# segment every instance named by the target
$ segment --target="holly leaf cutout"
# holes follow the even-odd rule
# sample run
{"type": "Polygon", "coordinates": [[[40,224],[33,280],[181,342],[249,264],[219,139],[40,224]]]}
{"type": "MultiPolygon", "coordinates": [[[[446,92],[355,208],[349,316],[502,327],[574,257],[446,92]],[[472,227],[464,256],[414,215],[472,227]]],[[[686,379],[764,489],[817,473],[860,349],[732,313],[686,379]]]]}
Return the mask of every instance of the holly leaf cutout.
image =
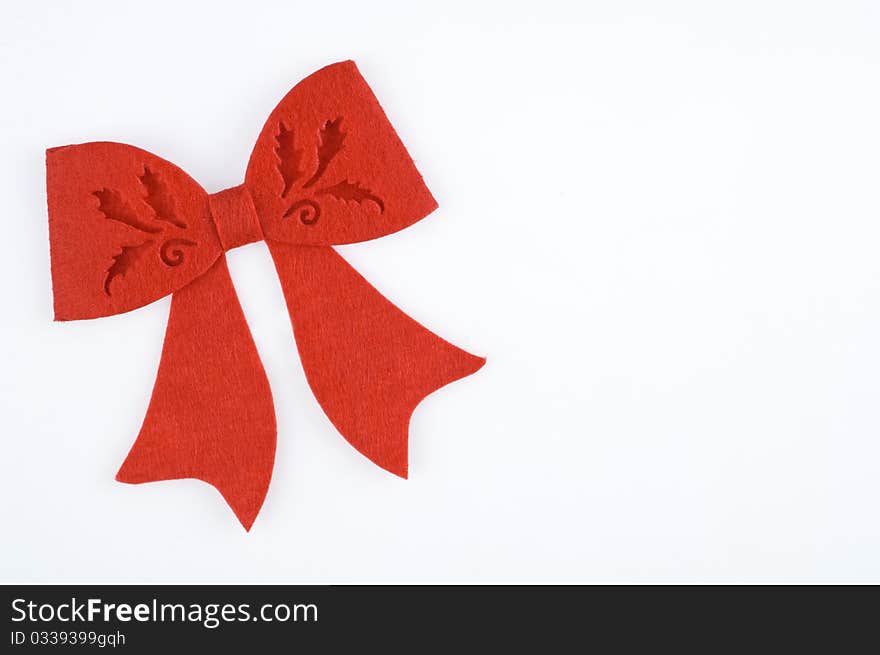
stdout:
{"type": "Polygon", "coordinates": [[[288,129],[282,121],[279,125],[279,130],[275,137],[276,143],[275,153],[278,160],[277,168],[284,182],[282,197],[286,196],[294,184],[305,172],[301,169],[302,149],[296,149],[295,136],[293,128],[288,129]]]}
{"type": "Polygon", "coordinates": [[[368,201],[375,203],[379,207],[380,214],[384,212],[384,204],[383,200],[368,189],[359,185],[357,182],[353,182],[346,179],[336,184],[318,191],[316,195],[330,195],[340,200],[361,203],[368,201]]]}
{"type": "Polygon", "coordinates": [[[112,189],[104,188],[92,193],[99,201],[99,211],[108,219],[122,223],[146,233],[157,233],[161,231],[161,227],[141,221],[132,207],[122,196],[119,192],[112,189]]]}
{"type": "Polygon", "coordinates": [[[120,252],[113,257],[113,262],[107,271],[104,284],[104,290],[107,295],[111,295],[110,290],[110,284],[113,279],[120,275],[124,275],[132,266],[137,261],[148,251],[154,242],[153,240],[148,240],[143,243],[131,246],[122,246],[120,252]]]}
{"type": "Polygon", "coordinates": [[[143,174],[138,178],[146,193],[145,201],[154,211],[156,219],[170,223],[179,228],[186,228],[188,224],[176,216],[174,199],[165,183],[158,174],[145,165],[143,174]]]}
{"type": "Polygon", "coordinates": [[[328,120],[321,129],[319,135],[319,144],[317,148],[318,164],[316,171],[308,181],[304,184],[304,188],[308,188],[318,181],[334,157],[342,149],[343,143],[346,133],[341,130],[340,126],[342,121],[342,117],[338,117],[334,120],[328,120]]]}

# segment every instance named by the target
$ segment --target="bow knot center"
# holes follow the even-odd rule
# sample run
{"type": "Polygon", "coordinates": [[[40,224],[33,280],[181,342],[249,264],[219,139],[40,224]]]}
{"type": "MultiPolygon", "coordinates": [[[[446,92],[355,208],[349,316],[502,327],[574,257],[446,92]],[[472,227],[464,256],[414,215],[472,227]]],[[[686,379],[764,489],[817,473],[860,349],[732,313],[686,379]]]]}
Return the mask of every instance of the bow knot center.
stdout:
{"type": "Polygon", "coordinates": [[[250,193],[245,185],[239,185],[210,195],[208,199],[211,215],[222,246],[227,251],[240,246],[263,240],[264,236],[260,222],[250,193]]]}

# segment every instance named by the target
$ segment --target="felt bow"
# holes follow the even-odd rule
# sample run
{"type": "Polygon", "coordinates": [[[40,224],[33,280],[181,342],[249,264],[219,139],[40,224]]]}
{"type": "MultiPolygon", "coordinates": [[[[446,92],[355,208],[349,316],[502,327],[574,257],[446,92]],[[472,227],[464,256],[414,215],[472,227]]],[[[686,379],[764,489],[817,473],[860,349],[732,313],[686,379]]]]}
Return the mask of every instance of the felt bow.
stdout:
{"type": "Polygon", "coordinates": [[[228,273],[224,251],[265,238],[282,284],[302,365],[314,395],[333,425],[358,451],[386,470],[406,478],[408,427],[411,414],[425,395],[480,368],[485,361],[446,342],[400,311],[345,262],[331,246],[376,238],[407,227],[436,209],[436,203],[379,104],[352,61],[320,69],[294,87],[270,115],[257,140],[242,185],[210,195],[181,169],[146,151],[118,143],[96,142],[47,150],[47,187],[55,320],[87,319],[130,311],[172,293],[171,309],[156,383],[140,433],[116,476],[119,481],[133,483],[196,477],[216,487],[248,530],[265,499],[271,477],[276,446],[276,421],[268,382],[228,273]]]}

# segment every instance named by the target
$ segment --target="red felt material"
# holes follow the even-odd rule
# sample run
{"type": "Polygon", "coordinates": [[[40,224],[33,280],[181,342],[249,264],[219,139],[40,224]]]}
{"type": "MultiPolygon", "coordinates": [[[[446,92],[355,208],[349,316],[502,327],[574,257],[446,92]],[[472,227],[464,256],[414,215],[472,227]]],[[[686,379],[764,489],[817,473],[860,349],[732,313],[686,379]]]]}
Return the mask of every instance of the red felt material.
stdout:
{"type": "Polygon", "coordinates": [[[326,67],[304,79],[289,92],[270,115],[258,138],[247,168],[245,183],[251,192],[266,238],[289,243],[328,245],[370,240],[397,231],[421,219],[436,208],[437,204],[372,92],[358,72],[354,62],[349,61],[326,67]],[[316,221],[302,220],[296,211],[284,218],[291,207],[315,205],[319,214],[316,221]],[[335,153],[332,147],[339,138],[342,146],[335,153]],[[279,160],[286,175],[279,174],[279,160]]]}
{"type": "Polygon", "coordinates": [[[173,292],[172,307],[156,385],[141,432],[117,478],[133,483],[187,477],[201,479],[217,487],[247,529],[252,525],[265,497],[273,466],[276,429],[270,389],[226,268],[223,251],[266,238],[278,269],[306,375],[319,403],[343,436],[373,462],[406,477],[408,424],[414,408],[430,391],[478,370],[484,360],[454,347],[409,318],[378,293],[329,246],[371,239],[402,229],[430,213],[437,205],[379,104],[352,61],[324,67],[295,86],[270,115],[259,136],[249,162],[244,184],[210,196],[182,170],[153,154],[124,144],[100,142],[50,149],[47,153],[47,188],[55,311],[57,320],[92,318],[131,310],[173,292]]]}
{"type": "Polygon", "coordinates": [[[86,319],[121,313],[147,304],[183,287],[208,269],[223,251],[211,218],[206,192],[180,168],[148,152],[128,145],[106,142],[95,142],[47,150],[47,191],[54,304],[56,320],[86,319]],[[142,180],[148,170],[148,177],[169,189],[173,201],[168,208],[154,201],[163,210],[159,213],[147,202],[148,192],[142,180]],[[116,257],[125,252],[135,253],[125,270],[107,279],[116,257]],[[105,202],[94,194],[101,194],[105,202]]]}
{"type": "Polygon", "coordinates": [[[376,464],[402,477],[407,477],[407,447],[410,416],[423,398],[440,387],[475,372],[485,363],[485,359],[471,355],[440,338],[402,312],[378,292],[332,248],[327,246],[297,246],[269,241],[269,245],[285,295],[303,368],[316,399],[339,432],[358,450],[376,464]]]}
{"type": "Polygon", "coordinates": [[[117,475],[118,481],[132,483],[181,478],[196,478],[216,486],[246,529],[250,528],[264,500],[271,479],[276,443],[276,422],[269,384],[231,281],[225,259],[222,255],[207,272],[173,296],[159,370],[147,414],[137,439],[117,475]]]}
{"type": "Polygon", "coordinates": [[[244,184],[211,195],[208,200],[211,212],[222,247],[227,250],[264,239],[263,232],[250,194],[244,184]]]}

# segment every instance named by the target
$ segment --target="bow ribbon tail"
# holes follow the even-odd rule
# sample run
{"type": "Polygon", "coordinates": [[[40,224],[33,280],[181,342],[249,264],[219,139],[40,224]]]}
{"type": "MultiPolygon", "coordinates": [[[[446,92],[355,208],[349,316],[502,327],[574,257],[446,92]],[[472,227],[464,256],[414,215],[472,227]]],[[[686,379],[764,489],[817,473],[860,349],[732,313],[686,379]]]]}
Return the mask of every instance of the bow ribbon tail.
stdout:
{"type": "Polygon", "coordinates": [[[373,462],[396,475],[407,478],[408,458],[408,430],[411,414],[426,396],[443,386],[477,371],[486,361],[456,347],[434,334],[401,311],[375,289],[330,246],[298,246],[268,241],[285,296],[302,364],[311,389],[326,415],[347,441],[373,462]]]}
{"type": "Polygon", "coordinates": [[[174,293],[157,377],[147,413],[138,437],[117,475],[119,482],[134,483],[195,477],[213,485],[222,495],[245,528],[249,530],[265,498],[271,478],[276,444],[276,421],[268,381],[230,278],[225,259],[222,254],[209,270],[190,284],[174,293]]]}

